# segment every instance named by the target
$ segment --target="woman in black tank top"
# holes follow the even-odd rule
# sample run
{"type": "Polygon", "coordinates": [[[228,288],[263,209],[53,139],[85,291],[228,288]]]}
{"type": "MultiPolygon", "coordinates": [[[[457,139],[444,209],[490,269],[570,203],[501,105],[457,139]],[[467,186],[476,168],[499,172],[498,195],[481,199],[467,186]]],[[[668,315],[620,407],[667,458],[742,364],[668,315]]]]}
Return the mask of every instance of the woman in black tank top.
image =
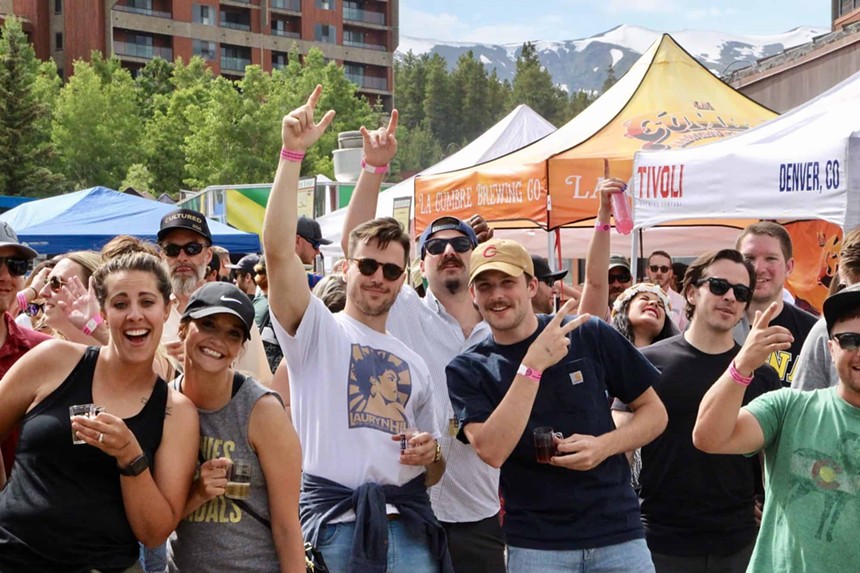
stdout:
{"type": "Polygon", "coordinates": [[[200,418],[200,469],[186,503],[182,520],[170,540],[168,569],[172,573],[205,573],[229,570],[235,573],[258,573],[275,571],[303,573],[306,569],[298,507],[301,466],[301,452],[298,437],[277,394],[251,378],[232,370],[232,366],[250,335],[254,322],[254,309],[251,300],[237,287],[229,283],[213,282],[203,286],[191,296],[180,323],[179,334],[184,350],[184,375],[173,384],[198,407],[200,418]],[[250,484],[241,500],[235,498],[236,481],[228,486],[227,472],[235,460],[247,462],[251,469],[250,484]],[[243,547],[241,559],[232,551],[236,547],[243,547]]]}
{"type": "Polygon", "coordinates": [[[21,435],[11,476],[0,498],[0,572],[34,572],[123,571],[136,565],[139,540],[152,547],[163,542],[178,523],[193,476],[197,446],[198,420],[194,406],[153,373],[153,360],[167,313],[170,291],[169,276],[161,260],[137,247],[101,266],[91,280],[111,339],[105,347],[88,347],[67,341],[48,341],[23,356],[0,382],[0,438],[20,423],[21,435]],[[69,419],[69,405],[92,403],[105,409],[95,417],[69,419]],[[86,443],[72,445],[72,434],[86,443]]]}

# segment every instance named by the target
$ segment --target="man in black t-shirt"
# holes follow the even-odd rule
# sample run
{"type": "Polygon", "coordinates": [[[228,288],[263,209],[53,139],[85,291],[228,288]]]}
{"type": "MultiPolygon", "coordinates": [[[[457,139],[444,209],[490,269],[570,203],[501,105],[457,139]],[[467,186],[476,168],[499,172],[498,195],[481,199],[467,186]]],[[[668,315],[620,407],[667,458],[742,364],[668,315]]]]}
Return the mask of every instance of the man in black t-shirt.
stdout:
{"type": "MultiPolygon", "coordinates": [[[[654,387],[667,409],[669,421],[666,431],[651,443],[643,447],[640,486],[641,511],[648,544],[658,573],[704,573],[708,571],[742,573],[746,570],[755,542],[757,531],[754,515],[754,502],[757,458],[705,454],[693,446],[692,433],[700,403],[706,392],[731,366],[740,349],[732,337],[732,329],[750,303],[755,273],[739,252],[728,249],[703,255],[691,264],[683,282],[690,321],[687,332],[642,349],[642,353],[662,372],[654,387]]],[[[765,366],[756,371],[744,394],[744,404],[766,392],[781,387],[773,369],[765,366]]]]}
{"type": "Polygon", "coordinates": [[[493,334],[453,359],[446,369],[450,399],[459,423],[458,439],[471,444],[483,461],[501,469],[500,480],[506,511],[503,527],[508,545],[508,573],[584,569],[638,573],[653,572],[639,513],[638,500],[630,485],[629,467],[623,454],[655,438],[666,425],[666,413],[651,385],[659,374],[630,343],[605,323],[584,315],[568,322],[565,315],[575,308],[569,300],[555,317],[534,314],[530,302],[538,286],[531,257],[524,248],[511,240],[492,240],[479,245],[470,256],[470,293],[493,334]],[[552,440],[556,450],[542,463],[537,462],[534,433],[537,427],[549,427],[560,435],[552,440]],[[609,409],[608,395],[618,396],[630,403],[633,416],[629,425],[616,430],[609,409]]]}
{"type": "Polygon", "coordinates": [[[784,387],[790,386],[803,344],[810,330],[817,320],[813,315],[783,300],[783,291],[786,280],[793,270],[794,264],[792,244],[790,236],[784,227],[775,222],[763,221],[747,226],[737,240],[736,247],[753,266],[756,274],[755,288],[750,306],[734,333],[734,338],[739,344],[743,344],[750,329],[756,311],[763,311],[775,301],[779,307],[777,316],[770,322],[770,326],[784,326],[795,337],[789,350],[774,352],[768,359],[768,364],[775,369],[784,387]]]}

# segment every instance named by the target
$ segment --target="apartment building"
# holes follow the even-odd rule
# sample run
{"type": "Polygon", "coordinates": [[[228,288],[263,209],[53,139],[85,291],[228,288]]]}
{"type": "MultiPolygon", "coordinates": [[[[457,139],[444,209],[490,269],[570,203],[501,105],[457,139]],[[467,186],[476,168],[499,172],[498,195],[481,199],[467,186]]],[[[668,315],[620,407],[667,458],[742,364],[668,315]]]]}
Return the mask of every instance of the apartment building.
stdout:
{"type": "Polygon", "coordinates": [[[21,19],[40,59],[54,58],[64,78],[71,74],[74,60],[88,58],[92,50],[119,57],[123,66],[135,72],[156,56],[171,61],[178,57],[187,62],[194,54],[203,57],[216,73],[233,78],[242,77],[246,65],[256,64],[268,71],[286,65],[290,51],[306,54],[311,47],[318,47],[327,58],[343,66],[346,75],[372,103],[380,101],[386,110],[393,106],[393,53],[398,44],[399,0],[0,0],[0,18],[13,13],[21,19]]]}

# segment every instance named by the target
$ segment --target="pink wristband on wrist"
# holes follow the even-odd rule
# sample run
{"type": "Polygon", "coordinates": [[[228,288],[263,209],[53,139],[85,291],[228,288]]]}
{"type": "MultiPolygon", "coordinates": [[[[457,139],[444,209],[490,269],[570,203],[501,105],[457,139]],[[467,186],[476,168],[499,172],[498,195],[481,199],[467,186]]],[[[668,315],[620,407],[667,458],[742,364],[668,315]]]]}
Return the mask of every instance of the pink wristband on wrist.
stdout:
{"type": "Polygon", "coordinates": [[[526,366],[521,363],[516,373],[532,380],[536,382],[540,382],[542,376],[542,372],[538,371],[526,366]]]}
{"type": "Polygon", "coordinates": [[[305,155],[305,151],[299,151],[282,148],[280,152],[280,157],[285,160],[292,162],[300,163],[303,159],[305,155]]]}
{"type": "Polygon", "coordinates": [[[605,231],[609,231],[611,227],[610,224],[597,221],[596,223],[595,221],[595,229],[598,230],[605,231]]]}
{"type": "Polygon", "coordinates": [[[24,311],[27,307],[29,303],[23,291],[16,294],[19,310],[20,311],[24,311]]]}
{"type": "Polygon", "coordinates": [[[753,379],[753,375],[745,376],[739,372],[736,368],[734,361],[732,361],[729,368],[729,374],[733,381],[743,386],[749,386],[753,379]]]}
{"type": "Polygon", "coordinates": [[[99,325],[103,323],[103,318],[100,313],[97,313],[87,321],[87,323],[80,329],[85,335],[90,336],[95,330],[99,325]]]}
{"type": "Polygon", "coordinates": [[[387,172],[390,166],[387,164],[383,166],[375,166],[371,165],[366,162],[365,158],[362,158],[361,163],[362,169],[370,173],[377,174],[383,174],[387,172]]]}

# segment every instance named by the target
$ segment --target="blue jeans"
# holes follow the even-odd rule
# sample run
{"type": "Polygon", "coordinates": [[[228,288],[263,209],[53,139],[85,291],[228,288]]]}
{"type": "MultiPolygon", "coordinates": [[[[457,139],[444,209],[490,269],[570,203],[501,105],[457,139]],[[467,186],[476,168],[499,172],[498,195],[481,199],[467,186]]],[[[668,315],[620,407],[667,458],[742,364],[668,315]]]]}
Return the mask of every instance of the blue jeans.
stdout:
{"type": "Polygon", "coordinates": [[[140,543],[140,557],[139,559],[145,573],[164,573],[167,569],[167,554],[166,543],[154,548],[148,548],[140,543]]]}
{"type": "Polygon", "coordinates": [[[644,539],[638,539],[614,545],[592,549],[578,550],[539,550],[508,546],[508,573],[531,573],[539,571],[543,573],[654,573],[655,569],[651,559],[650,552],[644,539]]]}
{"type": "MultiPolygon", "coordinates": [[[[388,550],[387,573],[439,573],[440,565],[432,555],[427,537],[411,533],[401,520],[390,520],[388,524],[388,550]]],[[[326,564],[332,573],[346,573],[352,550],[353,535],[355,528],[355,522],[327,524],[321,529],[318,542],[318,549],[321,553],[326,564]]]]}

